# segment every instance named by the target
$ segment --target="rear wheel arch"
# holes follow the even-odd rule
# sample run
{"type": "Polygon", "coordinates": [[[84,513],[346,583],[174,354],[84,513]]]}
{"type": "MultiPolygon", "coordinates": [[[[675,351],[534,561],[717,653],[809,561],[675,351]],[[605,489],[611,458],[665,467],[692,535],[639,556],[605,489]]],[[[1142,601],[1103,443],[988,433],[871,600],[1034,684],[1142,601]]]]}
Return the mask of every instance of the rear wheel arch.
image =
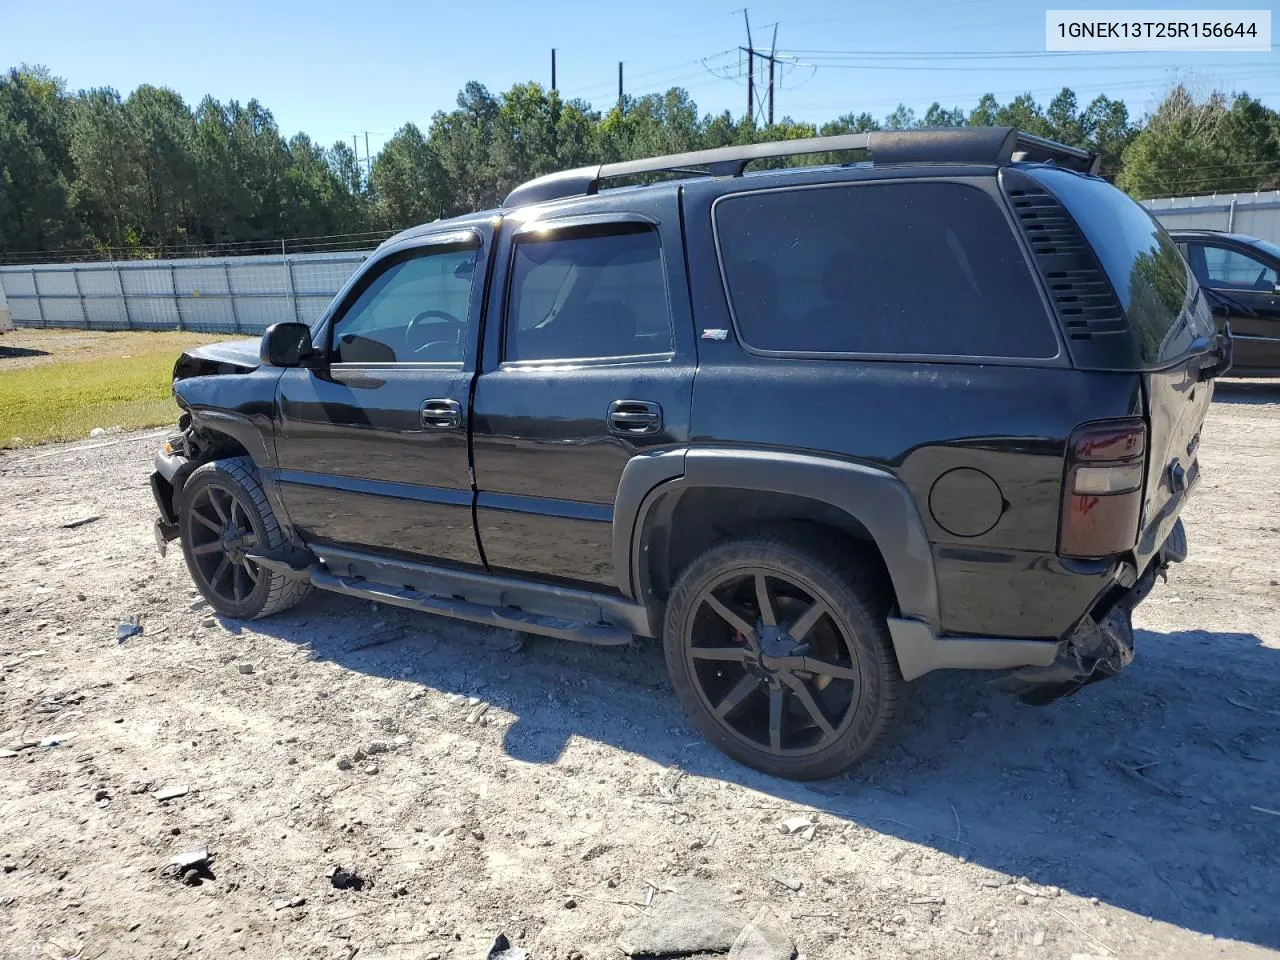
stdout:
{"type": "Polygon", "coordinates": [[[629,519],[624,563],[619,562],[620,585],[641,602],[664,599],[683,567],[714,542],[729,536],[785,524],[812,524],[869,554],[887,572],[900,617],[921,620],[936,630],[938,623],[938,596],[932,553],[921,516],[907,487],[889,472],[846,461],[787,452],[705,449],[688,450],[680,460],[681,472],[650,486],[635,505],[624,502],[622,488],[615,512],[615,538],[618,519],[629,519]]]}

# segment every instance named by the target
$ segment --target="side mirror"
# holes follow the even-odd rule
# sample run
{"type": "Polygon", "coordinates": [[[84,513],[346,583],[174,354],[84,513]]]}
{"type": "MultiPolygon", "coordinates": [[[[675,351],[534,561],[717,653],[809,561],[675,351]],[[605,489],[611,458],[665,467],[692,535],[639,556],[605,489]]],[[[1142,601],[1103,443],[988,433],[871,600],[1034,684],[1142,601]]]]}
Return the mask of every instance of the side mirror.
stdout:
{"type": "Polygon", "coordinates": [[[313,356],[314,352],[309,326],[296,322],[281,322],[269,326],[263,334],[260,349],[260,360],[265,364],[278,367],[298,367],[313,356]]]}

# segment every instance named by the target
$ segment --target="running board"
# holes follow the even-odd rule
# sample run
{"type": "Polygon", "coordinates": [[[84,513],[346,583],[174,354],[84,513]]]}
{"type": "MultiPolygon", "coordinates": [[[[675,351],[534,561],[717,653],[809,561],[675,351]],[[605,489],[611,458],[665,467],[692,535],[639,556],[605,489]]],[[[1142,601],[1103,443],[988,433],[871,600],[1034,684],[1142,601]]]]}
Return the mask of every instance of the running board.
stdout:
{"type": "Polygon", "coordinates": [[[345,595],[389,604],[428,613],[504,628],[602,646],[621,646],[631,642],[633,635],[624,629],[604,623],[591,624],[528,612],[512,607],[497,607],[463,600],[432,595],[407,588],[400,588],[369,581],[363,578],[338,576],[318,568],[311,568],[309,581],[318,588],[345,595]]]}

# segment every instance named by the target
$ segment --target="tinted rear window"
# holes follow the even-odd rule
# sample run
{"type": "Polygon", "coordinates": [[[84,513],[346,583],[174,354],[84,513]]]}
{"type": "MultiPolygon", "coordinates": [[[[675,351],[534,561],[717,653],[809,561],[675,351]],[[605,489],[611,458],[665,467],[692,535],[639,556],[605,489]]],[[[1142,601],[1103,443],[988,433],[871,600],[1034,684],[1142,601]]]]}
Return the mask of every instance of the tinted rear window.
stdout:
{"type": "Polygon", "coordinates": [[[1040,168],[1027,171],[1056,195],[1080,227],[1111,282],[1135,336],[1142,360],[1150,364],[1159,364],[1178,357],[1191,348],[1196,339],[1210,334],[1213,323],[1206,309],[1186,309],[1197,288],[1183,256],[1153,216],[1119,190],[1104,181],[1048,168],[1040,168]]]}
{"type": "Polygon", "coordinates": [[[756,349],[794,352],[1032,358],[1050,358],[1058,351],[1050,319],[1029,268],[1008,223],[995,201],[979,188],[958,183],[916,182],[891,184],[873,183],[811,189],[786,189],[727,197],[716,204],[714,217],[726,280],[740,339],[756,349]]]}

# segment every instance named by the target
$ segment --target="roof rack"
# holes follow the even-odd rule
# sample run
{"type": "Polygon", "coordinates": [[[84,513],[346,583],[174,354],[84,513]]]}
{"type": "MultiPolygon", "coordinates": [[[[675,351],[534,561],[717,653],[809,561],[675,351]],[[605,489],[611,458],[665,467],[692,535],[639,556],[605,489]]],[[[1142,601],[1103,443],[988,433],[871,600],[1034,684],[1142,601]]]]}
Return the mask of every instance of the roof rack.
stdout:
{"type": "Polygon", "coordinates": [[[545,175],[526,182],[511,192],[502,203],[505,208],[597,193],[605,181],[656,173],[674,173],[689,176],[740,177],[749,163],[758,160],[820,153],[869,150],[877,164],[918,163],[1005,163],[1013,161],[1048,162],[1083,172],[1096,173],[1099,165],[1098,154],[1020,132],[1010,127],[974,127],[970,128],[936,128],[906,131],[886,131],[778,141],[720,148],[584,167],[545,175]]]}

